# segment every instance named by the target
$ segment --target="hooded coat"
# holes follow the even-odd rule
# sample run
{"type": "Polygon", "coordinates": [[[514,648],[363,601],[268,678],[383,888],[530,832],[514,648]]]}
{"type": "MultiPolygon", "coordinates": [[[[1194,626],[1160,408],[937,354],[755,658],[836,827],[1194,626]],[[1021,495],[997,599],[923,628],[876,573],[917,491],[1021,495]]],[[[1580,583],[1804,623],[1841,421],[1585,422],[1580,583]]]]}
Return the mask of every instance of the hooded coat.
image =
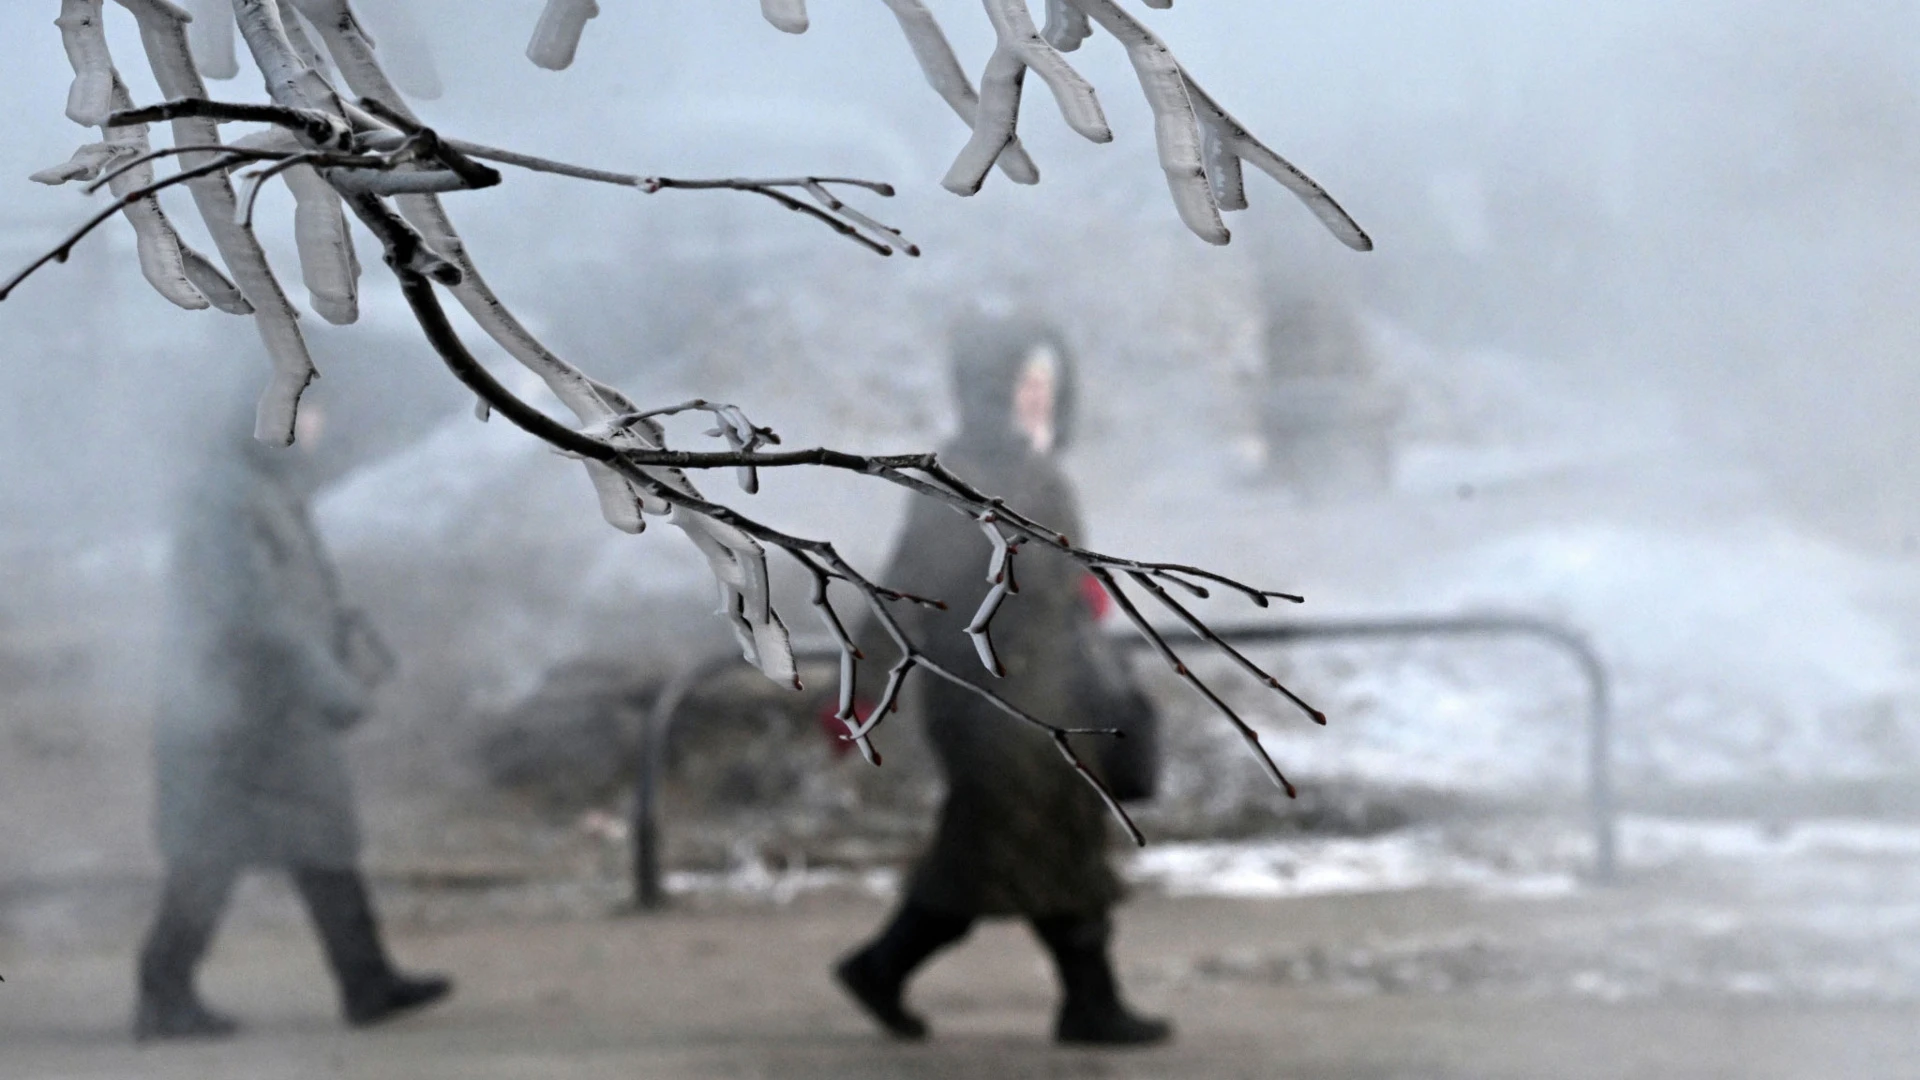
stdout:
{"type": "Polygon", "coordinates": [[[357,623],[340,602],[335,575],[308,514],[294,450],[272,450],[248,439],[242,445],[221,445],[191,480],[177,506],[169,582],[167,641],[155,734],[158,842],[168,861],[345,869],[357,864],[360,840],[344,753],[343,734],[368,708],[371,678],[351,662],[357,623]]]}
{"type": "MultiPolygon", "coordinates": [[[[1121,886],[1107,861],[1108,813],[1097,795],[1064,761],[1049,736],[951,683],[922,674],[919,679],[925,731],[948,787],[934,839],[909,879],[909,902],[959,915],[1092,916],[1118,901],[1121,886]]],[[[987,687],[1036,716],[1063,727],[1098,725],[1078,687],[1085,686],[1101,642],[1080,585],[1085,570],[1064,556],[1029,544],[1013,560],[1019,591],[1000,606],[991,633],[1006,674],[997,680],[983,668],[964,629],[988,587],[985,578],[991,547],[983,532],[936,500],[915,499],[884,582],[894,588],[947,601],[946,612],[904,605],[896,609],[905,630],[939,665],[987,687]]],[[[1071,429],[1071,377],[1066,349],[1049,329],[1026,323],[998,322],[969,325],[954,340],[954,388],[962,430],[939,454],[944,464],[982,490],[1078,541],[1083,530],[1069,483],[1050,456],[1035,451],[1013,423],[1013,394],[1021,371],[1035,346],[1049,345],[1057,358],[1055,429],[1057,446],[1071,429]]]]}

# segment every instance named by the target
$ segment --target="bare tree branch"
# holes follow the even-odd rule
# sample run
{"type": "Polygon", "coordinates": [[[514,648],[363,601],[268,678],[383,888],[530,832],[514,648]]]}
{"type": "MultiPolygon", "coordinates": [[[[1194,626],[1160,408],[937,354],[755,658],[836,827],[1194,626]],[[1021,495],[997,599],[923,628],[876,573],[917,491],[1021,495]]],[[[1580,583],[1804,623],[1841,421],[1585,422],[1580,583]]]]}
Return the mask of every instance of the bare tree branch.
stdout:
{"type": "MultiPolygon", "coordinates": [[[[1126,559],[1085,548],[954,474],[933,453],[869,456],[824,447],[790,450],[737,406],[700,399],[648,410],[553,354],[487,288],[437,195],[494,186],[503,178],[484,161],[651,192],[722,189],[755,194],[822,223],[878,255],[920,253],[900,232],[845,202],[848,189],[891,198],[889,184],[839,177],[688,179],[613,172],[442,137],[413,114],[387,77],[345,0],[230,0],[235,21],[273,101],[268,105],[210,101],[187,39],[188,14],[165,0],[115,0],[137,17],[148,60],[168,102],[132,109],[109,56],[99,0],[62,0],[59,28],[75,73],[66,112],[107,135],[36,178],[113,186],[116,200],[2,285],[0,299],[117,213],[128,215],[157,271],[148,275],[176,302],[252,312],[276,364],[255,431],[270,442],[290,442],[300,393],[314,372],[292,310],[250,229],[260,184],[282,174],[294,190],[302,271],[318,311],[339,323],[356,317],[358,268],[343,215],[349,209],[375,235],[423,336],[482,407],[586,465],[609,523],[637,533],[651,516],[680,527],[707,559],[744,655],[772,679],[799,686],[787,630],[774,603],[767,549],[785,553],[812,581],[809,604],[841,654],[837,715],[866,759],[880,763],[870,735],[894,711],[913,672],[952,683],[1048,737],[1139,843],[1143,836],[1068,739],[1073,735],[1119,736],[1113,729],[1056,726],[934,660],[906,633],[893,605],[947,606],[942,598],[912,596],[865,577],[829,541],[796,535],[703,496],[689,474],[729,467],[750,496],[763,468],[817,467],[857,473],[944,503],[983,530],[990,542],[986,589],[965,629],[990,674],[1005,672],[992,640],[992,621],[1019,592],[1014,569],[1026,544],[1048,547],[1086,567],[1171,668],[1228,718],[1280,788],[1294,793],[1250,726],[1191,671],[1119,584],[1122,574],[1214,650],[1324,724],[1326,718],[1212,631],[1167,588],[1204,599],[1221,586],[1261,606],[1301,597],[1258,588],[1200,567],[1126,559]],[[453,329],[435,285],[448,289],[488,335],[543,380],[575,417],[563,423],[507,389],[478,362],[453,329]],[[848,587],[899,651],[871,714],[858,717],[861,653],[834,603],[834,586],[848,587]],[[154,196],[177,184],[189,186],[237,285],[173,237],[154,196]],[[659,419],[690,411],[709,413],[725,451],[671,449],[659,419]],[[226,146],[220,123],[268,124],[271,133],[226,146]],[[145,124],[172,122],[175,146],[155,151],[145,144],[145,124]],[[228,173],[246,163],[259,165],[237,196],[228,173]],[[156,180],[153,165],[176,157],[180,168],[156,180]],[[335,89],[334,70],[358,100],[335,89]]],[[[1039,178],[1018,137],[1018,105],[1027,69],[1046,81],[1068,125],[1095,142],[1112,138],[1094,88],[1065,59],[1098,25],[1126,48],[1154,113],[1160,156],[1182,218],[1199,236],[1225,243],[1221,212],[1245,206],[1243,163],[1250,162],[1299,195],[1343,242],[1362,250],[1372,242],[1322,189],[1251,135],[1198,86],[1155,35],[1113,0],[1047,0],[1045,28],[1037,27],[1026,0],[982,0],[997,40],[976,92],[923,0],[887,0],[928,80],[972,131],[947,185],[971,193],[995,165],[1019,183],[1039,178]]],[[[528,52],[538,65],[565,68],[598,7],[594,0],[548,0],[528,52]]],[[[805,0],[762,0],[763,15],[783,31],[806,30],[805,0]]],[[[233,23],[202,33],[216,63],[233,23]]]]}

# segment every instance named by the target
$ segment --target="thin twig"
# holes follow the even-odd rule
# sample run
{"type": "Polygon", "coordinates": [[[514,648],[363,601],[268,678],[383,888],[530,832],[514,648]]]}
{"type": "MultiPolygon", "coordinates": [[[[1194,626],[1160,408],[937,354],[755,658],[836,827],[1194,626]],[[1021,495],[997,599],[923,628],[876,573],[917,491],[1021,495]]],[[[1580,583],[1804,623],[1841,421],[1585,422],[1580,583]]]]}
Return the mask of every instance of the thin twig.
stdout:
{"type": "Polygon", "coordinates": [[[1281,771],[1261,743],[1258,733],[1185,664],[1160,633],[1147,622],[1107,569],[1095,566],[1091,571],[1124,615],[1155,648],[1179,677],[1199,692],[1224,716],[1233,724],[1270,778],[1291,798],[1297,798],[1297,790],[1281,771]]]}
{"type": "Polygon", "coordinates": [[[199,152],[222,153],[255,160],[274,160],[284,156],[282,152],[257,150],[221,144],[202,144],[160,148],[137,156],[118,165],[87,184],[82,190],[87,195],[93,194],[119,176],[140,166],[170,156],[199,152]]]}
{"type": "Polygon", "coordinates": [[[188,169],[129,192],[85,222],[54,247],[37,258],[0,286],[0,301],[4,301],[19,284],[49,262],[65,262],[75,244],[104,222],[140,200],[173,186],[225,169],[244,159],[225,158],[188,169]]]}

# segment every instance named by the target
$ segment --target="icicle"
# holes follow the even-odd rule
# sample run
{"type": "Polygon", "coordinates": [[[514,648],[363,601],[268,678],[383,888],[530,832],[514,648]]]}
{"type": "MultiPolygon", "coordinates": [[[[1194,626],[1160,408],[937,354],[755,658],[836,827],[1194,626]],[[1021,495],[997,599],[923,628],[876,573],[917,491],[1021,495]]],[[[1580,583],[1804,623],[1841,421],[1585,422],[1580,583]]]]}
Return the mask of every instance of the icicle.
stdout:
{"type": "MultiPolygon", "coordinates": [[[[935,18],[920,0],[883,0],[893,12],[928,82],[970,129],[975,125],[979,97],[935,18]]],[[[1016,134],[1001,151],[997,164],[1008,178],[1019,184],[1036,184],[1040,178],[1038,170],[1022,146],[1016,134]]]]}
{"type": "Polygon", "coordinates": [[[1297,196],[1339,240],[1354,250],[1371,250],[1371,239],[1321,186],[1262,143],[1187,76],[1160,38],[1112,0],[1063,0],[1079,8],[1124,45],[1156,118],[1156,133],[1160,156],[1177,208],[1189,228],[1211,243],[1225,243],[1230,236],[1218,216],[1221,209],[1243,209],[1245,202],[1238,161],[1251,162],[1297,196]]]}
{"type": "Polygon", "coordinates": [[[193,18],[188,28],[188,38],[191,54],[201,73],[209,78],[223,80],[238,76],[239,70],[235,47],[235,28],[230,0],[188,0],[193,18]]]}
{"type": "Polygon", "coordinates": [[[1178,213],[1191,231],[1211,244],[1226,244],[1231,237],[1222,219],[1202,159],[1202,136],[1188,94],[1183,70],[1159,38],[1111,0],[1071,0],[1123,44],[1153,113],[1158,154],[1178,213]]]}
{"type": "Polygon", "coordinates": [[[1111,141],[1112,135],[1094,89],[1041,34],[1034,23],[1026,0],[986,0],[986,11],[1002,44],[1014,52],[1021,62],[1047,83],[1067,124],[1088,140],[1098,143],[1111,141]]]}
{"type": "Polygon", "coordinates": [[[115,78],[102,20],[102,0],[62,0],[60,14],[55,21],[61,32],[62,42],[74,72],[65,110],[68,118],[78,125],[93,127],[102,125],[113,106],[113,90],[115,78]]]}
{"type": "Polygon", "coordinates": [[[1047,0],[1047,21],[1042,34],[1050,44],[1063,53],[1075,51],[1091,34],[1091,27],[1086,14],[1067,0],[1047,0]]]}
{"type": "MultiPolygon", "coordinates": [[[[261,398],[255,434],[263,441],[279,445],[291,444],[299,397],[315,374],[295,310],[282,289],[252,231],[235,223],[237,203],[230,181],[222,174],[187,182],[203,220],[246,303],[252,308],[257,329],[273,363],[273,375],[261,398]]],[[[163,0],[117,0],[136,16],[149,62],[163,95],[171,99],[207,97],[206,88],[192,59],[186,35],[187,14],[163,0]]],[[[175,145],[220,145],[218,123],[200,118],[181,118],[172,122],[175,145]]],[[[198,152],[180,156],[183,169],[206,162],[212,155],[198,152]]]]}
{"type": "Polygon", "coordinates": [[[1103,144],[1113,138],[1093,88],[1037,30],[1024,0],[986,0],[986,10],[997,34],[997,43],[980,80],[980,99],[973,126],[973,134],[943,179],[943,186],[957,194],[970,195],[978,191],[989,169],[1015,138],[1024,72],[1031,69],[1047,83],[1068,125],[1089,140],[1103,144]]]}
{"type": "Polygon", "coordinates": [[[295,166],[280,173],[295,199],[295,237],[303,275],[313,309],[330,323],[344,325],[358,321],[357,284],[361,271],[340,197],[312,167],[295,166]]]}
{"type": "Polygon", "coordinates": [[[527,57],[537,66],[550,70],[564,70],[572,64],[587,22],[600,13],[596,0],[547,0],[526,51],[527,57]]]}
{"type": "Polygon", "coordinates": [[[57,186],[75,180],[93,181],[111,167],[126,159],[130,150],[123,144],[102,141],[84,144],[77,148],[66,162],[30,174],[31,181],[50,186],[57,186]]]}
{"type": "Polygon", "coordinates": [[[762,13],[766,20],[781,31],[792,34],[802,34],[808,29],[809,21],[804,0],[761,0],[762,13]]]}

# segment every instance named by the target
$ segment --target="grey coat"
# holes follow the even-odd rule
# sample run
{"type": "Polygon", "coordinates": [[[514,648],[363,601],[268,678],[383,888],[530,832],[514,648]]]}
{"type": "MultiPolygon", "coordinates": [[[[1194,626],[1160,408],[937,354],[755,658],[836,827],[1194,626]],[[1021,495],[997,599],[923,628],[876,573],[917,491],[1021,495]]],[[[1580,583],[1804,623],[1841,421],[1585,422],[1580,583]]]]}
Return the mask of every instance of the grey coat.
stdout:
{"type": "Polygon", "coordinates": [[[303,496],[290,477],[292,451],[235,446],[201,469],[180,501],[173,545],[166,647],[156,728],[157,830],[160,849],[168,860],[346,869],[358,860],[360,839],[342,745],[343,733],[366,711],[375,663],[351,660],[379,652],[369,637],[355,642],[357,620],[340,605],[335,577],[308,515],[303,496]]]}
{"type": "MultiPolygon", "coordinates": [[[[1046,916],[1096,914],[1116,903],[1122,890],[1106,858],[1110,829],[1103,803],[1061,756],[1049,736],[947,682],[920,674],[926,733],[948,784],[935,838],[910,878],[909,899],[920,905],[957,914],[1046,916]]],[[[1019,591],[1000,608],[991,629],[1006,674],[996,679],[984,669],[963,631],[985,591],[990,545],[979,529],[936,500],[916,499],[884,581],[895,588],[947,601],[948,611],[900,607],[904,627],[931,658],[1051,723],[1064,727],[1096,726],[1099,719],[1073,690],[1089,681],[1090,643],[1097,642],[1091,611],[1080,591],[1083,568],[1062,556],[1029,544],[1014,559],[1019,591]]],[[[1034,331],[999,326],[996,333],[958,343],[956,382],[964,430],[941,454],[944,463],[983,490],[1076,540],[1083,530],[1068,483],[1051,458],[1032,451],[1005,427],[1016,360],[1034,331]]]]}

